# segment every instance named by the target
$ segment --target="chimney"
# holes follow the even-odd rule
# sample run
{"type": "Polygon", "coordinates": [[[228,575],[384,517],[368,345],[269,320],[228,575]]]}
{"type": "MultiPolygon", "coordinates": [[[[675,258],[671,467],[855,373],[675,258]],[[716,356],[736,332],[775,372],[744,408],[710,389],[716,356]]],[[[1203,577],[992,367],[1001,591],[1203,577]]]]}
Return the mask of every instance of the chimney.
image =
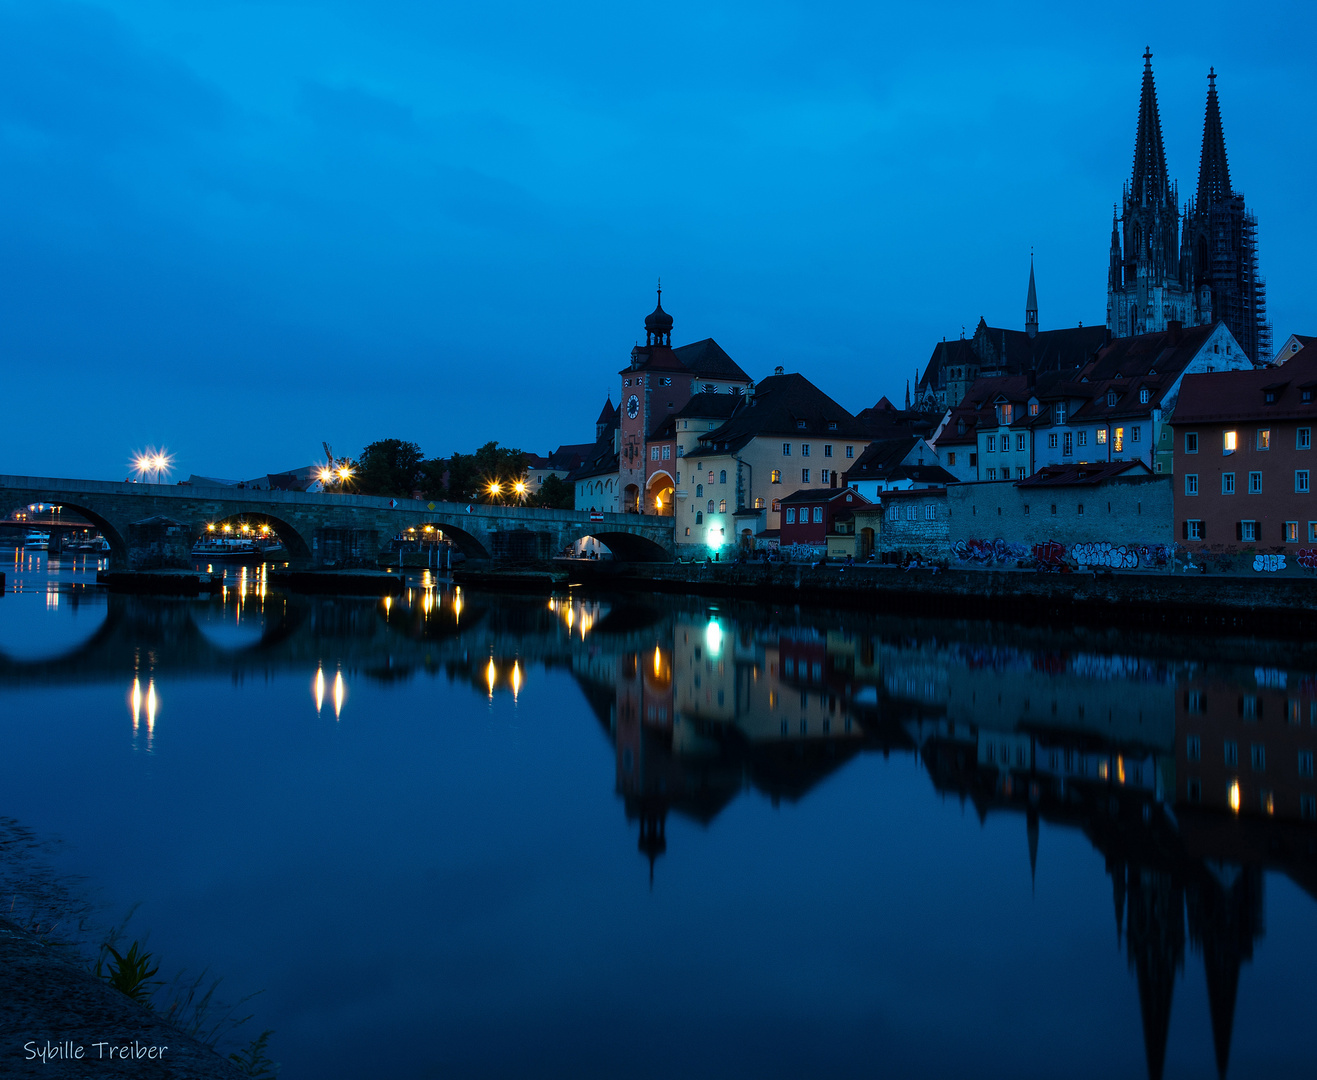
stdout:
{"type": "Polygon", "coordinates": [[[1167,330],[1170,344],[1176,344],[1181,340],[1183,329],[1183,322],[1180,320],[1169,320],[1167,323],[1167,330]]]}
{"type": "Polygon", "coordinates": [[[784,374],[784,369],[781,365],[774,368],[774,375],[780,376],[784,374]]]}

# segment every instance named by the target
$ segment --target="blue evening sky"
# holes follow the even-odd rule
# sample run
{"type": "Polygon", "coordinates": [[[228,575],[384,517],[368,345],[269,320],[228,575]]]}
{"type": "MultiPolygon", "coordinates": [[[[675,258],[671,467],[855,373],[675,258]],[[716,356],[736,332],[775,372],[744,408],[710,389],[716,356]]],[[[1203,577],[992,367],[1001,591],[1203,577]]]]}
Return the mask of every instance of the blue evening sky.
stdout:
{"type": "Polygon", "coordinates": [[[1169,165],[1184,198],[1195,189],[1208,66],[1216,65],[1233,180],[1260,218],[1260,250],[1276,337],[1317,330],[1311,257],[1315,19],[1307,4],[1150,4],[1134,18],[1049,4],[587,3],[167,0],[0,0],[0,350],[7,421],[0,428],[0,472],[123,478],[132,451],[161,443],[177,455],[178,470],[238,478],[309,463],[324,441],[349,454],[375,438],[407,437],[435,456],[493,439],[539,452],[592,437],[594,419],[639,333],[660,274],[678,342],[713,336],[757,379],[779,364],[804,373],[854,412],[885,394],[897,400],[936,342],[978,321],[1021,327],[1030,245],[1036,249],[1042,326],[1102,322],[1111,211],[1130,168],[1144,45],[1152,45],[1169,165]]]}

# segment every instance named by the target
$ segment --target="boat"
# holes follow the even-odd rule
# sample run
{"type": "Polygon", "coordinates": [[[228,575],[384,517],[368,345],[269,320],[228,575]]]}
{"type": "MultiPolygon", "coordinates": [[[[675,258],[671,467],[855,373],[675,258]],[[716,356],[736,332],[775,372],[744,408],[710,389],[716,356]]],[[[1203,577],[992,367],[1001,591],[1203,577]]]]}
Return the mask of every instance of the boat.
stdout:
{"type": "Polygon", "coordinates": [[[48,547],[50,540],[50,533],[34,530],[26,534],[24,540],[24,547],[48,547]]]}
{"type": "Polygon", "coordinates": [[[258,558],[261,554],[255,540],[237,537],[209,537],[197,542],[192,549],[191,553],[194,558],[258,558]]]}

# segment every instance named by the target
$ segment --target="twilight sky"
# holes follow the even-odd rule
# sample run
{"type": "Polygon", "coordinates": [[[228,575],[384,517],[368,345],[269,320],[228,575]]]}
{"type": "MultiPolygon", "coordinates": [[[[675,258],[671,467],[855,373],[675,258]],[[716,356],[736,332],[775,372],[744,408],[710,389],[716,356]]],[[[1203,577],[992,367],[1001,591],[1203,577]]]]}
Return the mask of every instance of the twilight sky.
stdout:
{"type": "Polygon", "coordinates": [[[1314,14],[1306,3],[1152,5],[1135,19],[1034,4],[892,5],[782,2],[666,4],[277,0],[0,0],[0,351],[7,410],[0,432],[0,472],[122,479],[133,450],[161,443],[177,456],[177,472],[243,478],[316,460],[322,439],[352,455],[373,438],[406,437],[436,456],[494,439],[538,452],[592,438],[594,420],[639,334],[660,275],[677,343],[712,336],[756,379],[780,365],[803,372],[853,412],[886,394],[897,400],[936,342],[978,322],[1022,327],[1030,245],[1035,248],[1042,327],[1103,322],[1111,209],[1130,170],[1144,45],[1152,46],[1169,165],[1185,199],[1195,188],[1208,66],[1216,67],[1233,182],[1259,217],[1261,261],[1277,343],[1291,332],[1317,333],[1314,281],[1314,14]]]}

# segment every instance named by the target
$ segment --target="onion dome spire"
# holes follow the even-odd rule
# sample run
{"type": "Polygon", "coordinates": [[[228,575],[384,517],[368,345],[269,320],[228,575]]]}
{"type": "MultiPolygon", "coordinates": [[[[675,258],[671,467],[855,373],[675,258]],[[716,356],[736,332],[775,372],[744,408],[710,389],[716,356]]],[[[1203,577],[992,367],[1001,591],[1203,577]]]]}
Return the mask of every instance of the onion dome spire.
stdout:
{"type": "Polygon", "coordinates": [[[644,319],[648,345],[670,345],[670,337],[673,324],[672,316],[663,310],[661,303],[661,278],[657,287],[658,300],[655,310],[644,319]]]}

